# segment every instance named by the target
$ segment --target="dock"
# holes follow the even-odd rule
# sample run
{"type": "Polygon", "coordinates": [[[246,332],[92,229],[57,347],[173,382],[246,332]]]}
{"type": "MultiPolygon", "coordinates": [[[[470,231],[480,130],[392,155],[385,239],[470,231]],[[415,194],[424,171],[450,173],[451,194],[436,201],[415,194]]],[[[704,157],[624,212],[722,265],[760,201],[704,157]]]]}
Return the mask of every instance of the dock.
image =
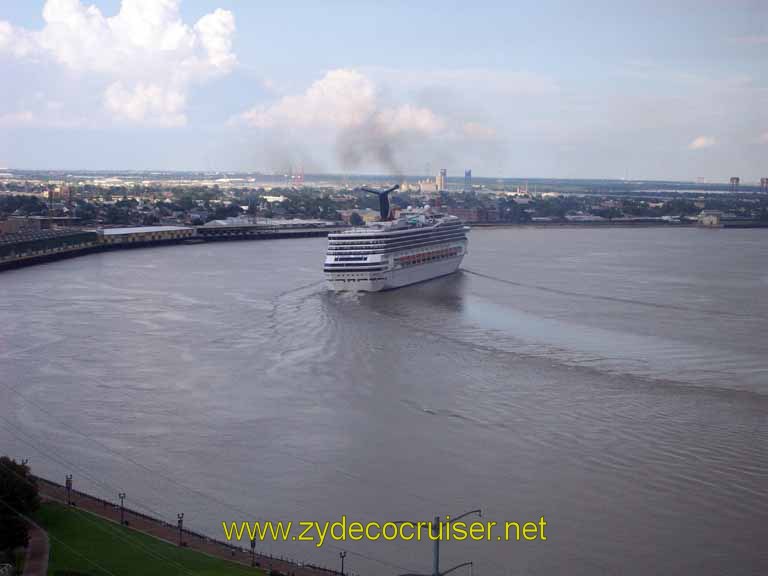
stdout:
{"type": "Polygon", "coordinates": [[[152,226],[92,229],[83,230],[73,229],[56,229],[0,235],[0,270],[15,268],[104,251],[176,244],[192,244],[216,241],[258,240],[323,237],[346,228],[342,226],[290,226],[258,225],[232,225],[228,226],[152,226]]]}

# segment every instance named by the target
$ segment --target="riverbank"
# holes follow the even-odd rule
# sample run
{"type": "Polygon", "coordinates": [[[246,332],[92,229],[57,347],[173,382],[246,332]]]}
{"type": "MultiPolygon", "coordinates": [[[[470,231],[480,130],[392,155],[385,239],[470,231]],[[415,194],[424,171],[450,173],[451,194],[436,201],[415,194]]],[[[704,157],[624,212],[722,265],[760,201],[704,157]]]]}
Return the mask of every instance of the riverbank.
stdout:
{"type": "MultiPolygon", "coordinates": [[[[214,574],[225,576],[264,575],[264,569],[255,569],[176,546],[106,520],[83,510],[47,500],[34,515],[37,521],[48,532],[51,542],[51,553],[47,563],[49,572],[33,572],[42,576],[47,573],[58,574],[130,575],[140,573],[147,576],[164,576],[174,574],[214,574]]],[[[25,576],[29,571],[25,568],[25,576]]]]}
{"type": "Polygon", "coordinates": [[[768,222],[753,220],[725,220],[715,226],[702,226],[698,221],[661,221],[657,219],[635,219],[631,220],[578,221],[540,221],[521,223],[490,222],[484,223],[472,223],[471,228],[506,228],[527,227],[558,228],[645,228],[649,227],[670,228],[688,228],[697,227],[710,229],[729,228],[739,229],[752,228],[768,228],[768,222]]]}
{"type": "Polygon", "coordinates": [[[502,222],[493,222],[471,223],[472,228],[503,228],[526,227],[552,227],[556,228],[569,227],[581,228],[604,227],[628,227],[632,228],[643,227],[662,227],[667,228],[692,227],[698,224],[694,221],[666,221],[655,219],[635,219],[631,220],[543,220],[520,223],[502,222]]]}
{"type": "Polygon", "coordinates": [[[181,227],[157,227],[116,228],[93,231],[49,231],[41,233],[10,235],[0,237],[0,271],[82,256],[99,252],[186,243],[193,244],[204,242],[246,240],[261,240],[287,238],[301,238],[323,236],[342,229],[338,227],[304,227],[290,228],[255,226],[181,227]]]}
{"type": "MultiPolygon", "coordinates": [[[[207,242],[319,237],[344,229],[340,227],[308,227],[289,228],[254,226],[178,227],[157,227],[105,229],[100,231],[59,231],[43,239],[15,243],[6,236],[0,238],[0,271],[82,256],[112,250],[154,247],[172,244],[195,244],[207,242]]],[[[636,219],[632,220],[578,221],[542,221],[523,223],[486,222],[469,224],[473,228],[485,229],[542,227],[547,228],[631,228],[659,227],[668,228],[689,228],[699,226],[695,221],[663,221],[656,219],[636,219]]],[[[719,225],[706,228],[767,228],[768,224],[763,222],[726,221],[719,225]]]]}
{"type": "MultiPolygon", "coordinates": [[[[184,573],[212,573],[226,575],[253,574],[251,551],[186,529],[181,531],[181,546],[179,546],[179,526],[125,507],[121,525],[121,505],[73,489],[70,496],[71,506],[67,506],[67,492],[65,486],[37,476],[41,498],[55,506],[49,509],[50,514],[38,514],[44,528],[49,531],[51,526],[61,525],[64,534],[70,534],[80,545],[79,550],[89,551],[92,558],[94,554],[105,555],[96,562],[113,562],[112,555],[127,548],[122,544],[115,546],[116,539],[128,544],[128,549],[134,549],[132,556],[121,553],[113,560],[129,568],[116,574],[131,573],[130,566],[137,566],[130,557],[141,555],[135,549],[143,550],[144,557],[165,559],[158,565],[166,571],[153,572],[142,568],[141,574],[168,574],[169,565],[184,573]],[[102,542],[106,537],[112,544],[102,542]]],[[[273,575],[308,576],[335,576],[336,571],[255,552],[253,556],[255,568],[273,575]]],[[[74,569],[67,564],[72,558],[66,553],[67,565],[60,565],[58,558],[52,558],[51,566],[57,570],[74,569]]],[[[56,556],[57,548],[55,540],[51,545],[56,556]]]]}

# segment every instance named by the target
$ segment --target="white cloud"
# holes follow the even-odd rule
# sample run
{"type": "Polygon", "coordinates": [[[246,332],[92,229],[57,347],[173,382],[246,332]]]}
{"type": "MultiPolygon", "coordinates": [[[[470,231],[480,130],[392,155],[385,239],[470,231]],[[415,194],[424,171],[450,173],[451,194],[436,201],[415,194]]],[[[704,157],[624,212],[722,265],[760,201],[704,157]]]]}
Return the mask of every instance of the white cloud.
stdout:
{"type": "Polygon", "coordinates": [[[715,137],[705,136],[696,137],[688,146],[688,149],[693,150],[699,150],[713,147],[716,143],[715,137]]]}
{"type": "Polygon", "coordinates": [[[383,133],[391,135],[408,132],[435,134],[445,129],[446,121],[429,109],[408,104],[385,107],[380,104],[376,86],[370,79],[359,72],[351,69],[336,69],[328,72],[319,80],[315,82],[302,94],[285,96],[274,104],[257,106],[241,114],[239,118],[247,124],[257,128],[290,127],[306,128],[313,127],[343,130],[365,126],[369,128],[374,127],[383,133]]]}
{"type": "Polygon", "coordinates": [[[8,53],[15,57],[24,57],[30,54],[34,49],[34,41],[32,36],[28,31],[14,29],[10,23],[0,20],[0,54],[4,53],[8,53]]]}
{"type": "Polygon", "coordinates": [[[496,130],[492,128],[476,122],[466,122],[463,127],[463,135],[469,138],[480,140],[494,140],[497,136],[496,130]]]}
{"type": "MultiPolygon", "coordinates": [[[[336,130],[362,129],[373,130],[384,136],[394,136],[407,133],[429,136],[445,135],[450,133],[450,121],[427,107],[410,104],[384,104],[374,81],[357,70],[347,69],[336,69],[328,72],[301,94],[285,96],[271,105],[259,105],[232,119],[235,123],[239,121],[256,128],[316,128],[336,130]]],[[[462,124],[464,135],[471,138],[487,139],[496,135],[494,131],[479,124],[471,123],[462,124]]]]}
{"type": "Polygon", "coordinates": [[[521,70],[512,70],[485,68],[462,68],[402,69],[379,67],[365,68],[367,74],[388,85],[399,85],[406,86],[413,90],[438,89],[462,90],[466,88],[483,95],[492,94],[507,97],[557,95],[562,91],[557,80],[549,76],[521,70]]]}
{"type": "Polygon", "coordinates": [[[496,138],[496,131],[476,122],[467,122],[456,113],[440,114],[430,107],[422,104],[395,102],[389,90],[382,92],[371,78],[358,70],[341,68],[329,71],[301,93],[284,96],[269,104],[258,105],[232,118],[229,124],[242,124],[262,130],[274,130],[273,135],[295,141],[291,147],[296,150],[310,143],[335,141],[336,158],[343,169],[356,169],[383,168],[391,173],[402,173],[402,161],[411,161],[414,155],[434,154],[443,157],[446,153],[443,145],[448,141],[455,142],[460,139],[469,145],[481,142],[486,145],[496,138]]]}
{"type": "Polygon", "coordinates": [[[376,91],[372,82],[357,71],[346,69],[331,70],[322,78],[311,85],[303,94],[286,96],[270,106],[258,106],[242,114],[241,118],[249,125],[260,128],[269,128],[277,126],[285,126],[308,127],[312,126],[345,128],[362,124],[376,111],[376,91]]]}
{"type": "Polygon", "coordinates": [[[0,51],[9,51],[13,43],[14,35],[12,26],[8,22],[4,21],[0,21],[0,51]]]}
{"type": "Polygon", "coordinates": [[[430,109],[407,104],[397,107],[384,109],[378,112],[375,119],[381,130],[388,134],[395,134],[411,132],[427,135],[435,135],[445,130],[447,122],[430,109]]]}
{"type": "Polygon", "coordinates": [[[186,118],[183,112],[186,100],[185,94],[180,91],[154,84],[145,84],[141,83],[131,88],[126,88],[120,81],[110,85],[106,90],[104,97],[105,108],[115,114],[129,121],[140,122],[147,118],[155,118],[158,124],[168,126],[179,126],[185,124],[186,118]]]}
{"type": "Polygon", "coordinates": [[[85,125],[86,119],[79,115],[67,115],[65,116],[60,113],[62,109],[62,103],[55,101],[44,101],[42,105],[33,109],[24,108],[16,112],[0,113],[0,127],[6,128],[33,127],[60,128],[72,128],[85,125]]]}
{"type": "Polygon", "coordinates": [[[20,111],[18,112],[0,114],[0,126],[5,127],[13,127],[33,124],[36,119],[33,113],[29,111],[20,111]]]}
{"type": "Polygon", "coordinates": [[[768,131],[764,132],[758,137],[758,142],[761,143],[768,143],[768,131]]]}
{"type": "Polygon", "coordinates": [[[195,25],[195,29],[201,42],[207,53],[209,63],[219,70],[230,70],[237,62],[236,57],[232,51],[232,39],[235,29],[235,21],[232,13],[218,8],[215,12],[203,16],[195,25]]]}
{"type": "Polygon", "coordinates": [[[107,80],[103,101],[105,109],[121,120],[172,126],[185,123],[186,97],[190,86],[230,72],[237,61],[232,49],[232,39],[235,29],[235,20],[231,12],[219,9],[204,16],[191,27],[181,20],[179,9],[180,0],[122,0],[118,14],[106,18],[96,6],[82,4],[80,0],[47,0],[43,10],[44,27],[34,31],[12,27],[9,23],[0,21],[0,53],[8,53],[15,57],[47,58],[75,73],[94,74],[107,80]]]}

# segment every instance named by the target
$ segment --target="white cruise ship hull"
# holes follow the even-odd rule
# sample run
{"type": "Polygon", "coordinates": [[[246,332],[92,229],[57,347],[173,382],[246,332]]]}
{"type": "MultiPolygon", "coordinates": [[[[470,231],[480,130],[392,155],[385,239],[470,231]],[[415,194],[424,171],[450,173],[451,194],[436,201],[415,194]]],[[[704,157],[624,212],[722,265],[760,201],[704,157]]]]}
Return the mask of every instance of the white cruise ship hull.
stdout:
{"type": "Polygon", "coordinates": [[[465,228],[459,219],[452,216],[433,216],[417,215],[395,221],[390,221],[330,234],[324,267],[324,271],[330,287],[337,291],[360,291],[373,292],[397,288],[453,273],[457,270],[466,252],[468,241],[465,228]]]}
{"type": "Polygon", "coordinates": [[[355,291],[374,292],[398,288],[422,282],[454,273],[460,267],[463,255],[454,258],[408,267],[379,272],[359,272],[344,274],[327,273],[326,277],[330,288],[336,291],[355,291]]]}

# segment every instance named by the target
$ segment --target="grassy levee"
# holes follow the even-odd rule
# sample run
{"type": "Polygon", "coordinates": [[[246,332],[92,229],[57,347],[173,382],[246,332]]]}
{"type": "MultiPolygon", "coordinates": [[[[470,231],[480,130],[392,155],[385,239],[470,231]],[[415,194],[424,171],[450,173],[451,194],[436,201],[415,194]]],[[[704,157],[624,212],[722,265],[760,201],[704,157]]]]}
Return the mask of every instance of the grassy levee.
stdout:
{"type": "Polygon", "coordinates": [[[48,532],[50,543],[49,576],[79,575],[84,576],[168,576],[183,575],[206,576],[264,576],[263,571],[212,557],[198,552],[179,547],[83,511],[56,503],[44,503],[34,516],[36,521],[48,532]]]}

